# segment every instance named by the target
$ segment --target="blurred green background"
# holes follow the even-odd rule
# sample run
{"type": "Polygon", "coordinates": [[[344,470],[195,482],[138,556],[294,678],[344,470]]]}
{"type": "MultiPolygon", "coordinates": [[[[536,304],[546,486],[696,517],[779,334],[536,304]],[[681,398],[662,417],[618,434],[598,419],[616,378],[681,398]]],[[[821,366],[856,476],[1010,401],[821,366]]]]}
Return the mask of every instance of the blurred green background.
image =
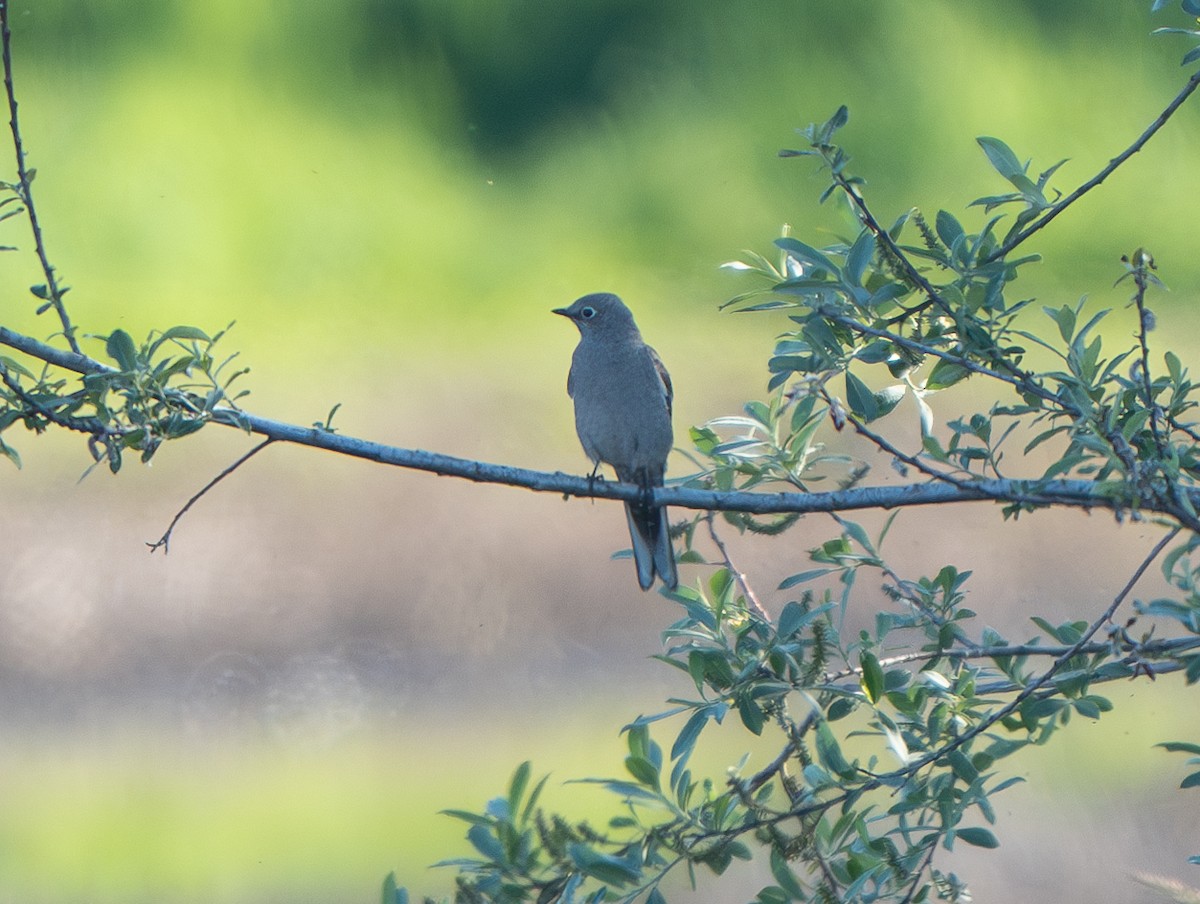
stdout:
{"type": "MultiPolygon", "coordinates": [[[[247,408],[262,415],[309,424],[343,402],[335,423],[348,435],[531,467],[583,472],[564,383],[575,331],[548,312],[587,291],[615,290],[629,302],[675,377],[677,434],[765,392],[765,360],[782,319],[719,314],[717,304],[747,287],[717,267],[747,247],[766,252],[784,224],[815,245],[847,228],[838,207],[815,202],[825,183],[811,161],[778,159],[797,128],[850,105],[845,140],[880,218],[946,207],[977,228],[983,216],[966,202],[1004,189],[973,141],[996,134],[1040,170],[1068,156],[1054,183],[1068,191],[1129,144],[1183,84],[1181,40],[1148,35],[1180,14],[1149,15],[1149,0],[693,3],[682,0],[342,0],[41,0],[12,6],[20,112],[50,254],[68,285],[71,314],[84,332],[237,324],[225,343],[249,367],[247,408]]],[[[607,559],[626,539],[614,507],[438,479],[290,448],[268,450],[207,497],[177,529],[169,558],[145,552],[186,498],[249,445],[232,431],[214,429],[160,452],[152,466],[77,481],[88,457],[75,438],[17,437],[25,470],[0,469],[6,539],[0,558],[0,899],[27,902],[372,901],[388,869],[420,893],[445,893],[450,875],[427,864],[466,852],[459,825],[436,811],[481,806],[523,758],[561,779],[619,771],[622,724],[688,688],[650,657],[676,612],[658,596],[639,594],[628,562],[607,559]]],[[[1127,876],[1142,869],[1180,876],[1200,834],[1159,740],[1196,738],[1195,704],[1181,692],[1111,687],[1118,712],[1023,760],[1029,781],[1000,800],[999,852],[957,852],[946,865],[971,879],[982,900],[1143,900],[1127,876]]],[[[1125,305],[1119,255],[1147,245],[1172,293],[1154,298],[1163,334],[1181,355],[1194,354],[1199,112],[1190,105],[1124,169],[1031,245],[1048,258],[1014,288],[1047,304],[1125,305]]],[[[1001,526],[998,509],[904,514],[891,542],[898,563],[918,575],[950,562],[975,572],[972,608],[1015,639],[1030,635],[1026,616],[1092,613],[1115,595],[1157,531],[1066,512],[1001,526]]],[[[836,528],[813,519],[775,543],[735,542],[739,561],[776,611],[788,598],[770,589],[836,528]]],[[[33,315],[34,259],[26,252],[0,258],[7,326],[45,338],[54,325],[33,315]]],[[[768,879],[760,862],[694,896],[696,901],[742,901],[768,879]]],[[[552,781],[551,803],[603,819],[603,800],[552,781]]],[[[746,745],[736,730],[706,751],[716,776],[746,745]]],[[[29,246],[21,221],[6,222],[0,242],[29,246]]],[[[1119,311],[1108,338],[1127,343],[1134,320],[1119,311]]],[[[855,446],[884,480],[888,463],[855,446]]],[[[972,405],[969,386],[945,404],[972,405]]]]}

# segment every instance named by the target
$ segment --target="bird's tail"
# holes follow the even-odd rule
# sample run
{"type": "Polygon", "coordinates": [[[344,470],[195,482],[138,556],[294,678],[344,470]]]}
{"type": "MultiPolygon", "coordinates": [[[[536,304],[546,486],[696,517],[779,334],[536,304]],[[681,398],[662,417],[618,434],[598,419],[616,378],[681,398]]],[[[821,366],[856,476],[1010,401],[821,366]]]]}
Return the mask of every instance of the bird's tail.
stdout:
{"type": "Polygon", "coordinates": [[[676,564],[670,536],[668,515],[666,507],[655,507],[639,499],[634,502],[627,502],[625,506],[639,584],[644,591],[653,585],[656,574],[668,589],[675,590],[678,585],[676,564]]]}

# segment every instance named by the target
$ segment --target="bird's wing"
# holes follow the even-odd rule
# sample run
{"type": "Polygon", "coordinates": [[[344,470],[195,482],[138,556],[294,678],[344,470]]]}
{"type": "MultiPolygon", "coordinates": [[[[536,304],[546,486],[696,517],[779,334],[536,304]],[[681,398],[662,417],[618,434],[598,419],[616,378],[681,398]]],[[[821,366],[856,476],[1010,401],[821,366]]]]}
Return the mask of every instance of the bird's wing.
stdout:
{"type": "Polygon", "coordinates": [[[672,413],[673,393],[673,386],[669,375],[661,359],[655,350],[651,346],[646,346],[646,348],[660,380],[666,403],[667,410],[669,417],[672,413]]]}

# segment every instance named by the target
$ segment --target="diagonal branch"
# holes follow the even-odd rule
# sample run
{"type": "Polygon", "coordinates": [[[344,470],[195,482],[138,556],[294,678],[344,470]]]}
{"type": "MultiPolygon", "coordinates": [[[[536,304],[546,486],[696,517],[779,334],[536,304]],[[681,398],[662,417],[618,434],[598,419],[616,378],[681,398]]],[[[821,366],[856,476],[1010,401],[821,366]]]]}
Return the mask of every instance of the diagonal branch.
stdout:
{"type": "Polygon", "coordinates": [[[1184,87],[1170,103],[1131,145],[1115,157],[1095,175],[1011,237],[1001,246],[981,260],[982,264],[1002,259],[1036,232],[1044,227],[1088,192],[1099,185],[1134,154],[1138,152],[1166,123],[1169,119],[1200,85],[1200,70],[1193,74],[1184,87]]]}
{"type": "Polygon", "coordinates": [[[707,524],[710,537],[720,553],[726,568],[740,588],[749,610],[766,622],[770,622],[770,617],[751,586],[745,574],[734,564],[726,546],[716,529],[714,521],[713,512],[709,511],[705,519],[707,524]]]}
{"type": "Polygon", "coordinates": [[[163,534],[158,540],[146,544],[152,553],[161,547],[165,555],[169,553],[169,543],[174,530],[181,519],[191,508],[197,502],[220,482],[244,464],[252,457],[272,443],[273,439],[268,438],[255,446],[219,473],[189,499],[176,514],[163,534]]]}

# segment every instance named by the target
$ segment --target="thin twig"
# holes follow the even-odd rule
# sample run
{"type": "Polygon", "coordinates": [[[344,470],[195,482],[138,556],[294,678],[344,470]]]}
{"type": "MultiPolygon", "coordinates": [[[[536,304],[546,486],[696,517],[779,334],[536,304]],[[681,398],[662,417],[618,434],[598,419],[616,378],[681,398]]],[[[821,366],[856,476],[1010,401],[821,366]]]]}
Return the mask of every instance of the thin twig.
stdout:
{"type": "Polygon", "coordinates": [[[936,839],[930,839],[927,843],[927,850],[922,858],[922,862],[914,872],[914,877],[907,893],[900,904],[910,904],[921,887],[925,872],[930,866],[937,849],[936,839]]]}
{"type": "Polygon", "coordinates": [[[188,510],[217,484],[247,462],[249,459],[276,440],[268,438],[252,448],[223,470],[205,485],[202,489],[192,496],[176,514],[164,534],[156,541],[146,543],[152,553],[161,547],[165,555],[169,553],[169,542],[175,527],[188,510]]]}
{"type": "Polygon", "coordinates": [[[947,314],[953,316],[954,311],[945,301],[937,290],[900,249],[887,230],[882,227],[869,208],[860,191],[839,170],[834,169],[832,178],[856,209],[859,219],[883,247],[890,258],[900,267],[906,279],[926,296],[927,300],[926,304],[932,304],[947,314]]]}
{"type": "Polygon", "coordinates": [[[1010,369],[1010,373],[1005,374],[981,364],[967,357],[940,349],[888,330],[872,326],[849,317],[831,306],[816,309],[821,316],[864,336],[884,339],[911,352],[936,358],[961,367],[972,373],[1009,384],[1022,393],[1028,393],[1048,402],[1060,403],[1068,411],[1076,411],[1054,393],[1037,383],[1032,376],[1018,370],[1010,369]]]}
{"type": "Polygon", "coordinates": [[[1138,325],[1137,334],[1141,358],[1141,380],[1146,408],[1150,414],[1150,426],[1160,460],[1166,457],[1166,446],[1159,422],[1161,412],[1154,398],[1153,382],[1150,370],[1150,360],[1148,342],[1148,333],[1152,326],[1152,313],[1146,308],[1145,299],[1150,277],[1145,268],[1154,266],[1153,259],[1144,251],[1140,249],[1134,254],[1134,259],[1129,262],[1136,289],[1133,300],[1138,314],[1138,325]]]}
{"type": "Polygon", "coordinates": [[[716,530],[714,522],[714,513],[710,510],[705,516],[710,538],[719,551],[727,571],[731,574],[741,590],[750,610],[756,615],[768,623],[772,620],[746,579],[746,575],[733,563],[725,544],[716,530]]]}
{"type": "MultiPolygon", "coordinates": [[[[858,434],[864,437],[883,451],[896,459],[935,480],[961,488],[972,485],[973,480],[960,478],[934,468],[917,456],[905,453],[881,435],[869,429],[859,418],[847,411],[844,416],[858,434]]],[[[835,402],[826,388],[822,387],[819,395],[828,405],[833,406],[835,402]]]]}
{"type": "Polygon", "coordinates": [[[71,350],[76,353],[80,352],[73,326],[63,303],[63,291],[58,282],[55,269],[49,261],[31,189],[32,175],[26,166],[26,158],[18,118],[18,104],[14,89],[8,0],[0,0],[0,57],[3,67],[3,75],[10,117],[9,121],[16,161],[18,183],[15,187],[28,215],[37,254],[46,282],[46,300],[53,306],[61,322],[63,334],[71,350]]]}
{"type": "MultiPolygon", "coordinates": [[[[1074,645],[1041,645],[1034,643],[1025,643],[938,650],[937,656],[958,660],[1004,657],[1060,657],[1074,650],[1074,645]]],[[[1200,647],[1200,637],[1181,637],[1136,644],[1123,644],[1122,651],[1141,658],[1149,658],[1186,652],[1200,647]]],[[[924,650],[879,659],[879,666],[886,668],[931,659],[931,652],[924,650]]],[[[1094,642],[1074,651],[1074,655],[1096,655],[1114,652],[1112,644],[1103,642],[1094,642]]],[[[824,680],[829,684],[861,675],[862,667],[853,667],[840,671],[826,674],[824,680]]]]}
{"type": "Polygon", "coordinates": [[[986,264],[1004,257],[1072,205],[1088,192],[1099,185],[1129,158],[1140,150],[1166,123],[1169,119],[1200,85],[1200,71],[1196,71],[1180,92],[1133,143],[1105,166],[1093,177],[1081,185],[1065,198],[1050,207],[1046,212],[1035,219],[990,254],[983,258],[979,263],[986,264]]]}
{"type": "MultiPolygon", "coordinates": [[[[1200,532],[1200,518],[1193,513],[1194,505],[1184,504],[1180,487],[1174,483],[1160,483],[1161,493],[1145,483],[1137,454],[1119,429],[1093,423],[1096,433],[1107,441],[1139,493],[1138,504],[1144,509],[1168,515],[1193,531],[1200,532]],[[1148,492],[1154,499],[1144,506],[1140,495],[1148,492]]],[[[1062,394],[1056,394],[1039,386],[1015,368],[1011,369],[1014,376],[1006,376],[962,357],[940,351],[888,331],[871,327],[840,314],[821,310],[824,317],[863,334],[886,339],[914,351],[935,356],[959,365],[970,371],[1011,384],[1022,393],[1029,392],[1059,408],[1063,414],[1080,421],[1092,422],[1090,417],[1062,394]]],[[[983,486],[979,480],[962,480],[931,468],[916,457],[906,455],[847,413],[857,432],[902,461],[938,480],[961,486],[983,486]]],[[[1023,502],[1013,497],[1011,485],[997,501],[1023,502]]],[[[1152,418],[1156,409],[1151,405],[1152,418]]],[[[1000,480],[1003,485],[1012,481],[1000,480]]]]}
{"type": "Polygon", "coordinates": [[[802,722],[798,724],[788,717],[783,727],[788,740],[778,756],[743,784],[746,792],[752,794],[764,785],[776,774],[783,775],[786,764],[791,757],[800,750],[803,735],[807,733],[816,722],[816,710],[811,710],[802,722]]]}

